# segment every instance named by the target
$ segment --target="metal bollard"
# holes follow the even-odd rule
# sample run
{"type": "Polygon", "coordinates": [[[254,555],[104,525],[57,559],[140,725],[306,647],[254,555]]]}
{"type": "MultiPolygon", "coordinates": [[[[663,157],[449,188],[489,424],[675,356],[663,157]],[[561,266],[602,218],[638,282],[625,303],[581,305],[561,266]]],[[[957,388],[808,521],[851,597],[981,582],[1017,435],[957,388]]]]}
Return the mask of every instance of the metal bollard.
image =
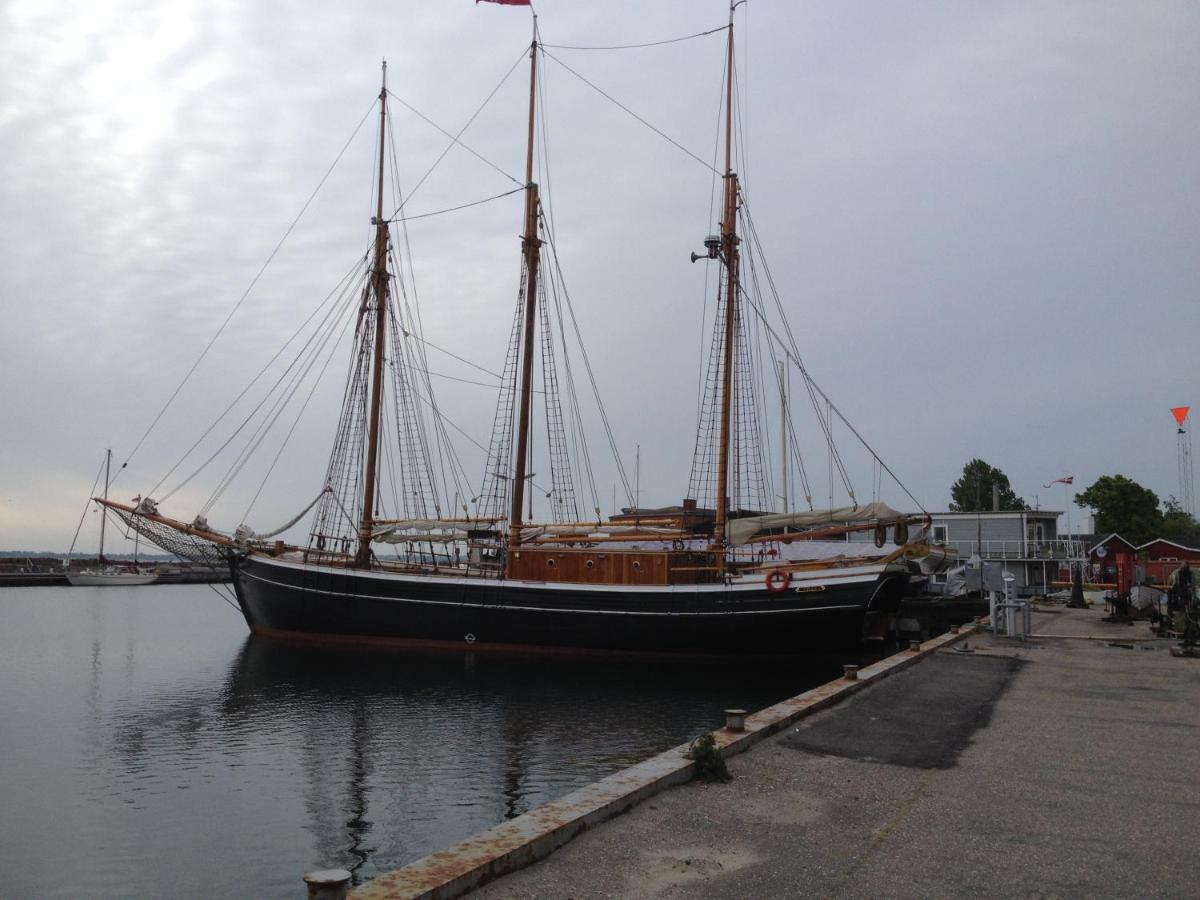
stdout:
{"type": "Polygon", "coordinates": [[[922,649],[922,645],[921,641],[915,640],[910,641],[909,650],[912,652],[917,652],[922,649]]]}
{"type": "Polygon", "coordinates": [[[846,680],[853,681],[858,680],[859,665],[843,665],[844,677],[846,680]]]}
{"type": "Polygon", "coordinates": [[[726,722],[725,726],[727,730],[735,732],[741,732],[745,730],[745,722],[746,710],[740,709],[730,709],[725,710],[726,722]]]}
{"type": "Polygon", "coordinates": [[[347,900],[351,877],[351,873],[342,868],[312,871],[305,874],[304,878],[307,888],[307,894],[308,900],[347,900]]]}

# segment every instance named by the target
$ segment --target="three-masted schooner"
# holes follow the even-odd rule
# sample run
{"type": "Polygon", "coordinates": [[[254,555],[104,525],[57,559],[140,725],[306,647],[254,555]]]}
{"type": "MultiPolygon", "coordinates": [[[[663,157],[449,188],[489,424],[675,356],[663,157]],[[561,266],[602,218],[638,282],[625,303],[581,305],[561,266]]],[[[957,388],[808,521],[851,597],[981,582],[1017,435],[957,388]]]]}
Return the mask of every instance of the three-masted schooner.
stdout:
{"type": "MultiPolygon", "coordinates": [[[[733,507],[729,481],[737,477],[739,330],[742,326],[738,176],[733,167],[733,18],[731,13],[725,65],[723,203],[719,234],[706,240],[707,254],[723,271],[710,371],[712,424],[704,436],[715,474],[714,503],[702,506],[694,496],[675,507],[629,510],[613,517],[532,523],[525,512],[538,325],[546,329],[541,273],[540,200],[534,172],[539,46],[536,28],[530,50],[529,122],[525,172],[521,286],[509,357],[512,397],[502,392],[488,464],[491,505],[456,518],[412,508],[404,518],[383,518],[378,512],[380,457],[393,451],[383,443],[385,380],[404,376],[404,366],[388,366],[387,339],[397,328],[390,310],[389,226],[384,207],[385,151],[389,90],[380,89],[378,178],[373,252],[358,315],[355,363],[325,488],[306,547],[244,533],[229,535],[211,528],[202,516],[190,523],[163,515],[150,499],[136,506],[104,501],[112,512],[162,547],[182,555],[225,558],[232,572],[237,601],[253,634],[284,639],[359,644],[484,649],[723,654],[784,653],[856,643],[870,627],[894,612],[924,546],[908,539],[908,526],[922,521],[876,502],[791,513],[733,507]],[[454,550],[387,559],[375,549],[389,543],[433,547],[434,541],[454,550]],[[356,513],[355,533],[335,533],[329,518],[349,518],[356,513]],[[852,532],[874,532],[875,541],[846,541],[852,532]]],[[[394,418],[402,433],[409,417],[399,410],[394,418]]],[[[414,435],[400,433],[397,457],[414,435]]]]}

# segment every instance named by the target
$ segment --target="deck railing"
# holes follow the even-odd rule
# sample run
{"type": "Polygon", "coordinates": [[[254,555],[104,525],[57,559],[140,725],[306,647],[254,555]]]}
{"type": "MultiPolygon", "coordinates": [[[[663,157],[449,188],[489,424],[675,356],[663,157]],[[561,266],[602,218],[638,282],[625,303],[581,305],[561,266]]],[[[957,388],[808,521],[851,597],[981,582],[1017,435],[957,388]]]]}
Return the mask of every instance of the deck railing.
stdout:
{"type": "Polygon", "coordinates": [[[948,540],[941,543],[951,554],[963,558],[969,557],[977,553],[985,560],[1082,560],[1086,558],[1086,547],[1082,542],[1067,540],[986,540],[979,542],[972,540],[948,540]]]}

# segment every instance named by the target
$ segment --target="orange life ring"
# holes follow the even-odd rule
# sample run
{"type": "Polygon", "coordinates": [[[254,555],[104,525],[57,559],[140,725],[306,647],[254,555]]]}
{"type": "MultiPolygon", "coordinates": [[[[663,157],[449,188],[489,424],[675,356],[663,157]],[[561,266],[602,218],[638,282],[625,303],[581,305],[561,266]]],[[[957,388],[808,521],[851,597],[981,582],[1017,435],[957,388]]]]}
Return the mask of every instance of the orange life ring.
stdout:
{"type": "Polygon", "coordinates": [[[772,593],[778,594],[787,590],[790,581],[790,577],[787,573],[780,569],[775,569],[768,573],[765,579],[765,584],[768,591],[772,593]]]}

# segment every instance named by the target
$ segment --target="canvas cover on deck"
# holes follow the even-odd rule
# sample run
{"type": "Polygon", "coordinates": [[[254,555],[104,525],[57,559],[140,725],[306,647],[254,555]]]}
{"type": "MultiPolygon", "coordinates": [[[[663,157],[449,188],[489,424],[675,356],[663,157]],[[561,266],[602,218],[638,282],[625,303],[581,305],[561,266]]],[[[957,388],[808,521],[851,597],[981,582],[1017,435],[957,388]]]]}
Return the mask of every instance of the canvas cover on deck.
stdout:
{"type": "Polygon", "coordinates": [[[731,546],[741,546],[759,533],[787,527],[801,527],[808,528],[825,525],[833,525],[879,521],[889,524],[905,520],[905,515],[880,502],[863,505],[821,509],[792,513],[780,513],[734,519],[726,524],[726,541],[731,546]]]}

